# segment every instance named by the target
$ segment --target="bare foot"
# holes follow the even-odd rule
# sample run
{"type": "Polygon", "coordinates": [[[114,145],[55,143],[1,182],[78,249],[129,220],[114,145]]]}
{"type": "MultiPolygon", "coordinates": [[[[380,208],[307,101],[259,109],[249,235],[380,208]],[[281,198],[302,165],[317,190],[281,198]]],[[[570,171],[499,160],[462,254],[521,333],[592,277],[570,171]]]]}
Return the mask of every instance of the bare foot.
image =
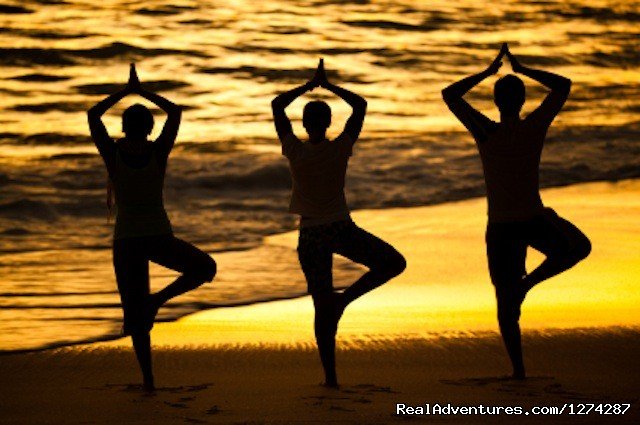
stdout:
{"type": "Polygon", "coordinates": [[[153,378],[150,379],[145,379],[142,386],[144,391],[148,393],[152,393],[156,391],[153,378]]]}
{"type": "Polygon", "coordinates": [[[320,385],[326,388],[334,389],[338,389],[340,388],[339,384],[335,381],[331,380],[331,381],[328,380],[324,382],[320,385]]]}
{"type": "Polygon", "coordinates": [[[512,375],[512,379],[517,380],[525,380],[526,378],[526,374],[524,370],[520,370],[518,371],[514,371],[514,373],[512,375]]]}

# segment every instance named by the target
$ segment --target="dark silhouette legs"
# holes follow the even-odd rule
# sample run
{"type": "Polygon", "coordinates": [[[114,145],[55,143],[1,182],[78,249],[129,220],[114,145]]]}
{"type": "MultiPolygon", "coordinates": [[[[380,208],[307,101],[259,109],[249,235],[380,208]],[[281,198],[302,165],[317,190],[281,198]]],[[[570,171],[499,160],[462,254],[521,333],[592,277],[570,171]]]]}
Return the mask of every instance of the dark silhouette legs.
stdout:
{"type": "Polygon", "coordinates": [[[521,332],[519,324],[520,312],[520,303],[510,294],[506,294],[504,290],[496,290],[498,314],[498,321],[501,334],[513,368],[512,376],[516,379],[524,379],[526,375],[523,361],[521,341],[521,332]]]}
{"type": "MultiPolygon", "coordinates": [[[[405,259],[388,244],[397,255],[393,263],[383,264],[370,264],[360,263],[368,266],[373,267],[342,293],[338,292],[329,292],[312,295],[315,309],[314,330],[321,360],[325,373],[325,386],[338,387],[335,364],[335,352],[337,328],[345,308],[356,299],[368,292],[380,286],[401,273],[406,266],[405,259]]],[[[354,258],[346,257],[358,262],[354,258]]],[[[379,242],[386,243],[379,239],[379,242]]]]}
{"type": "Polygon", "coordinates": [[[495,288],[496,294],[499,326],[502,337],[513,367],[513,378],[524,378],[525,372],[522,356],[521,341],[521,333],[519,324],[521,299],[520,292],[520,282],[525,274],[525,262],[527,245],[524,239],[516,232],[517,228],[509,223],[490,223],[487,229],[487,251],[490,275],[495,288]]]}
{"type": "Polygon", "coordinates": [[[113,252],[114,267],[124,313],[124,333],[131,335],[135,353],[143,375],[144,388],[150,391],[154,389],[151,355],[150,331],[159,308],[170,299],[184,293],[212,280],[216,272],[216,265],[211,257],[193,246],[171,235],[163,235],[122,239],[114,241],[113,252]],[[148,264],[149,260],[182,273],[175,281],[157,293],[150,296],[148,264]]]}
{"type": "Polygon", "coordinates": [[[149,331],[145,333],[135,333],[131,335],[132,340],[135,353],[143,375],[143,388],[147,391],[153,391],[155,388],[154,379],[152,371],[151,346],[149,331]]]}
{"type": "Polygon", "coordinates": [[[335,358],[336,333],[339,321],[345,308],[356,299],[403,272],[406,266],[405,258],[389,244],[358,227],[352,221],[342,221],[333,223],[301,229],[298,251],[300,260],[314,303],[315,310],[314,329],[320,357],[325,373],[325,385],[336,388],[338,384],[336,373],[335,358]],[[332,253],[337,253],[370,269],[343,292],[334,292],[332,282],[332,253]]]}
{"type": "Polygon", "coordinates": [[[496,290],[499,325],[502,337],[513,367],[513,378],[524,379],[526,375],[522,356],[521,337],[519,322],[521,307],[527,293],[533,286],[570,268],[588,255],[592,247],[587,237],[571,223],[561,218],[552,209],[546,209],[544,214],[531,220],[520,222],[498,223],[489,223],[486,236],[488,261],[491,278],[496,290]],[[535,269],[530,274],[526,274],[525,263],[527,246],[531,246],[545,255],[545,260],[535,269]]]}
{"type": "Polygon", "coordinates": [[[312,296],[315,310],[314,325],[314,330],[317,344],[322,365],[325,372],[325,380],[324,385],[331,387],[338,387],[335,363],[335,352],[337,325],[338,321],[337,314],[339,308],[332,293],[324,293],[312,296]]]}

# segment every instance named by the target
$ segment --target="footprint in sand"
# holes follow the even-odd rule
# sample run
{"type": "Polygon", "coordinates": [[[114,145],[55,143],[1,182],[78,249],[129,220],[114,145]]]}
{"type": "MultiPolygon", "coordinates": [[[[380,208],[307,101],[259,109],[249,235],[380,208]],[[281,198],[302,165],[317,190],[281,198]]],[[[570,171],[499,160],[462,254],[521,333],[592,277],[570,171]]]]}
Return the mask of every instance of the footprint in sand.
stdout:
{"type": "MultiPolygon", "coordinates": [[[[186,386],[168,387],[158,387],[155,389],[155,393],[162,393],[166,392],[176,394],[197,392],[205,390],[214,384],[211,383],[186,386]]],[[[144,391],[142,385],[138,384],[110,384],[108,383],[103,386],[91,387],[82,387],[82,389],[95,390],[105,390],[118,389],[123,392],[139,392],[144,391]]]]}
{"type": "Polygon", "coordinates": [[[441,383],[449,385],[476,387],[483,387],[500,388],[500,387],[513,385],[522,387],[530,385],[539,381],[549,381],[555,379],[552,377],[530,377],[525,380],[514,380],[513,378],[506,376],[500,377],[489,377],[469,378],[465,378],[457,380],[444,379],[440,380],[441,383]]]}
{"type": "Polygon", "coordinates": [[[213,406],[205,411],[206,414],[209,415],[213,415],[222,412],[222,410],[216,405],[213,406]]]}
{"type": "Polygon", "coordinates": [[[329,410],[356,411],[358,405],[368,404],[373,403],[372,396],[379,394],[388,394],[399,393],[388,387],[378,386],[371,384],[360,384],[347,387],[342,387],[337,391],[330,393],[325,393],[318,395],[305,396],[301,398],[309,405],[325,408],[329,410]]]}
{"type": "Polygon", "coordinates": [[[387,387],[372,385],[374,384],[358,384],[353,387],[358,391],[370,394],[373,393],[394,393],[396,394],[400,392],[391,389],[391,387],[385,386],[387,387]]]}
{"type": "Polygon", "coordinates": [[[167,401],[162,402],[169,407],[184,409],[188,408],[188,406],[184,403],[175,403],[167,401]]]}
{"type": "Polygon", "coordinates": [[[328,395],[319,395],[317,396],[306,396],[301,398],[304,400],[309,400],[311,405],[321,406],[327,403],[345,401],[350,401],[349,397],[334,396],[328,395]]]}
{"type": "Polygon", "coordinates": [[[328,410],[342,411],[349,412],[354,412],[357,410],[351,409],[350,409],[335,405],[330,405],[332,406],[329,406],[328,410]]]}
{"type": "Polygon", "coordinates": [[[578,392],[564,389],[561,384],[554,382],[555,378],[547,376],[542,376],[538,377],[530,377],[525,380],[515,380],[510,377],[492,377],[468,378],[457,380],[440,380],[441,383],[449,385],[485,388],[489,388],[499,392],[504,392],[519,396],[535,397],[539,397],[546,394],[550,394],[568,399],[577,400],[585,400],[600,399],[603,397],[585,395],[578,392]]]}
{"type": "Polygon", "coordinates": [[[209,422],[202,420],[195,418],[183,417],[185,418],[182,418],[185,423],[204,424],[209,422]]]}
{"type": "Polygon", "coordinates": [[[173,393],[186,393],[197,392],[202,391],[207,389],[214,384],[211,383],[205,383],[203,384],[186,386],[172,387],[165,387],[159,388],[155,391],[167,391],[173,393]]]}
{"type": "MultiPolygon", "coordinates": [[[[173,387],[159,387],[153,392],[146,392],[140,384],[106,384],[100,387],[84,387],[82,389],[102,391],[110,391],[114,389],[121,392],[134,393],[138,394],[144,398],[137,397],[129,401],[136,403],[144,402],[144,400],[155,399],[160,403],[175,409],[189,409],[190,403],[196,401],[196,393],[206,390],[214,384],[210,383],[203,383],[203,384],[179,386],[173,387]],[[173,398],[177,395],[181,397],[173,398]]],[[[221,412],[218,406],[213,406],[204,413],[209,415],[221,412]]]]}
{"type": "MultiPolygon", "coordinates": [[[[110,391],[114,389],[121,392],[136,393],[144,398],[136,397],[130,401],[134,403],[139,403],[149,401],[148,397],[152,398],[158,403],[174,409],[184,410],[190,408],[189,403],[196,401],[197,397],[195,393],[206,390],[214,384],[212,383],[203,383],[203,384],[179,386],[173,387],[160,387],[156,388],[155,392],[146,392],[140,384],[105,384],[104,386],[90,387],[82,387],[82,389],[98,391],[110,391]],[[176,395],[182,395],[176,399],[170,400],[162,400],[162,398],[172,398],[176,395]]],[[[218,405],[214,405],[203,412],[207,415],[213,415],[221,413],[223,410],[218,405]]],[[[191,417],[181,417],[181,421],[185,423],[209,423],[207,421],[191,417]]]]}

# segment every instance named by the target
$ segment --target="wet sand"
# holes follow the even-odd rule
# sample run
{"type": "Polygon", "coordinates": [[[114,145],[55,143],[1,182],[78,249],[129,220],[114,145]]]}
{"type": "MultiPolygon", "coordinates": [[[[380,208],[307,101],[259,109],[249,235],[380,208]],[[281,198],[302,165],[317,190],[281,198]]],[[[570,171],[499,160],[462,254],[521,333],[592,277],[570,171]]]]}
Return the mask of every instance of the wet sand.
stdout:
{"type": "Polygon", "coordinates": [[[412,406],[440,403],[461,406],[509,406],[527,409],[545,406],[561,407],[570,402],[576,411],[582,403],[633,403],[624,416],[607,415],[517,416],[414,416],[410,417],[432,423],[501,423],[516,420],[526,423],[636,423],[640,418],[637,384],[640,370],[636,355],[640,348],[639,330],[607,328],[538,333],[530,332],[525,336],[526,360],[530,365],[530,378],[523,382],[504,379],[505,363],[503,348],[496,334],[480,334],[454,338],[417,339],[396,337],[344,344],[337,353],[343,386],[337,391],[319,387],[320,369],[315,350],[308,344],[272,346],[232,345],[162,348],[156,350],[155,359],[159,389],[154,395],[146,395],[136,386],[137,374],[133,355],[129,350],[96,345],[32,354],[1,357],[2,423],[271,423],[330,422],[383,423],[404,422],[409,418],[395,415],[397,402],[412,406]]]}
{"type": "MultiPolygon", "coordinates": [[[[637,224],[640,213],[640,181],[624,181],[617,184],[597,183],[543,191],[543,200],[580,227],[591,238],[594,248],[591,256],[569,272],[533,290],[523,308],[524,350],[530,378],[524,382],[505,380],[509,363],[496,331],[492,290],[486,271],[483,243],[484,200],[478,199],[431,207],[355,212],[357,223],[393,243],[407,258],[409,266],[404,274],[347,309],[339,334],[338,371],[343,386],[337,391],[320,387],[321,369],[313,344],[311,327],[312,309],[308,298],[201,312],[172,323],[158,323],[153,332],[157,394],[145,395],[136,387],[138,371],[127,339],[29,354],[0,357],[0,412],[7,423],[243,423],[323,421],[388,423],[408,419],[396,415],[396,402],[414,406],[437,403],[461,406],[562,406],[571,402],[574,410],[587,403],[633,403],[625,415],[568,415],[566,410],[562,417],[523,415],[516,419],[532,423],[548,420],[570,423],[636,422],[640,419],[640,404],[637,384],[640,370],[636,357],[640,349],[640,320],[637,285],[640,268],[640,239],[637,224]]],[[[505,416],[416,416],[425,421],[465,423],[504,422],[515,419],[505,416]]],[[[266,243],[295,247],[295,233],[272,236],[266,243]]]]}

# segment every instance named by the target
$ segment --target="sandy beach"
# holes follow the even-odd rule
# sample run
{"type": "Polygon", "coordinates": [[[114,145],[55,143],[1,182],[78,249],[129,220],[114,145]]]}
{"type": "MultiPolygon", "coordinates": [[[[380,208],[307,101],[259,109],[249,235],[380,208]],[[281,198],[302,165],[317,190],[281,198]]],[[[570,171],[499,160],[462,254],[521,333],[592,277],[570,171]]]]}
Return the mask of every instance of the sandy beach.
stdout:
{"type": "Polygon", "coordinates": [[[144,395],[135,385],[137,374],[133,354],[127,350],[94,346],[36,354],[2,357],[2,423],[211,423],[334,422],[375,423],[403,422],[412,418],[426,422],[445,423],[507,423],[514,420],[514,416],[430,416],[396,417],[396,403],[419,405],[441,403],[462,406],[560,407],[571,402],[576,410],[581,403],[632,403],[631,409],[623,416],[605,416],[593,413],[582,416],[517,416],[524,423],[637,423],[639,417],[637,383],[640,369],[634,355],[640,348],[640,331],[608,328],[541,333],[530,332],[525,336],[526,358],[530,365],[531,376],[525,383],[503,379],[506,365],[500,340],[494,334],[449,338],[422,339],[384,338],[342,345],[337,355],[343,384],[339,391],[319,387],[320,369],[314,350],[309,344],[262,346],[244,344],[162,348],[156,350],[155,359],[159,389],[155,395],[144,395]]]}
{"type": "MultiPolygon", "coordinates": [[[[325,0],[263,1],[1,0],[0,5],[0,124],[0,424],[392,423],[410,421],[433,423],[640,423],[640,152],[640,58],[637,47],[640,0],[506,1],[325,0]],[[586,261],[531,290],[522,309],[523,350],[529,379],[517,382],[506,378],[512,369],[498,332],[495,300],[485,255],[486,189],[476,143],[443,99],[443,88],[490,67],[503,42],[517,59],[503,57],[503,67],[464,95],[469,104],[495,122],[506,115],[495,106],[494,84],[506,74],[521,74],[527,90],[521,117],[535,111],[550,90],[567,93],[525,69],[543,70],[571,79],[571,93],[546,135],[538,178],[544,201],[589,236],[593,249],[586,261]],[[322,57],[329,82],[367,99],[366,118],[351,158],[344,190],[356,224],[394,245],[407,258],[407,271],[348,307],[340,323],[337,344],[339,390],[320,387],[323,374],[312,330],[314,312],[297,256],[297,217],[287,210],[293,184],[289,164],[277,140],[272,99],[311,79],[322,57]],[[109,174],[94,141],[129,137],[122,113],[137,102],[148,108],[156,122],[147,139],[157,140],[167,122],[180,127],[163,180],[162,200],[175,235],[214,257],[218,267],[214,281],[168,301],[160,310],[151,336],[157,392],[145,394],[130,339],[121,337],[122,311],[112,258],[114,220],[105,206],[109,174]],[[109,137],[101,133],[93,105],[121,91],[133,62],[143,87],[180,106],[182,113],[135,90],[100,115],[109,137]]],[[[325,101],[331,109],[330,140],[342,133],[355,105],[324,84],[290,102],[286,113],[297,136],[305,139],[304,108],[307,101],[325,101]]],[[[346,288],[365,269],[335,255],[333,286],[346,288]]],[[[177,277],[176,271],[150,264],[150,291],[158,292],[177,277]]],[[[526,267],[533,268],[543,257],[532,250],[526,267]]]]}
{"type": "MultiPolygon", "coordinates": [[[[347,309],[339,332],[338,371],[342,386],[338,391],[320,387],[321,371],[311,336],[312,306],[308,298],[205,311],[171,323],[158,323],[152,332],[158,393],[145,396],[138,387],[138,370],[127,339],[27,354],[5,355],[0,358],[0,416],[4,423],[201,423],[340,422],[387,423],[412,419],[440,423],[501,423],[513,420],[513,416],[449,415],[397,416],[397,403],[419,406],[449,403],[456,406],[551,407],[566,408],[562,416],[518,415],[526,423],[549,421],[556,423],[636,423],[640,418],[638,384],[640,365],[635,358],[640,349],[640,319],[637,284],[640,267],[640,235],[636,224],[640,214],[640,181],[624,181],[617,183],[595,183],[545,190],[543,200],[583,229],[593,242],[593,253],[585,263],[532,291],[523,309],[524,347],[530,378],[523,382],[507,381],[508,362],[495,327],[492,288],[488,280],[483,249],[484,199],[478,199],[429,207],[354,212],[354,219],[362,226],[390,241],[407,257],[409,267],[404,274],[347,309]],[[631,402],[625,415],[603,415],[594,410],[585,416],[566,414],[591,405],[608,407],[631,402]]],[[[270,237],[265,243],[293,248],[295,232],[270,237]]]]}

